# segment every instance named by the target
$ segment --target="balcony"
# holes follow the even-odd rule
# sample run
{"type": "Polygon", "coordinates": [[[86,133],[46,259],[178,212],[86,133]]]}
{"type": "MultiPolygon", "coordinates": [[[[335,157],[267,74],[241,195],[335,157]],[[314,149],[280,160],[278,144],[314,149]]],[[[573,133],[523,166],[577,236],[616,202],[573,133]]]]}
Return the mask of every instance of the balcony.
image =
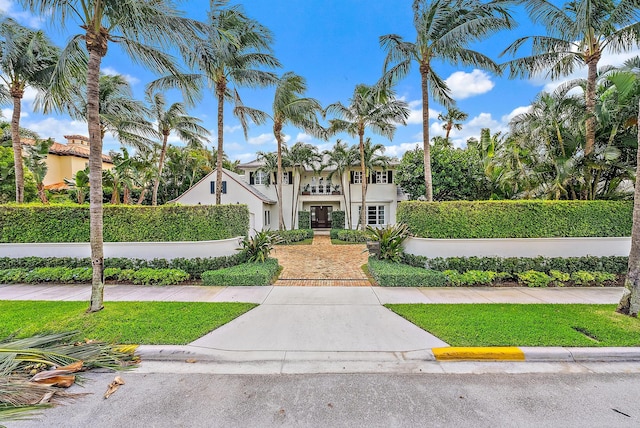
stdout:
{"type": "Polygon", "coordinates": [[[305,185],[301,191],[301,195],[342,195],[342,193],[339,186],[325,185],[305,185]]]}

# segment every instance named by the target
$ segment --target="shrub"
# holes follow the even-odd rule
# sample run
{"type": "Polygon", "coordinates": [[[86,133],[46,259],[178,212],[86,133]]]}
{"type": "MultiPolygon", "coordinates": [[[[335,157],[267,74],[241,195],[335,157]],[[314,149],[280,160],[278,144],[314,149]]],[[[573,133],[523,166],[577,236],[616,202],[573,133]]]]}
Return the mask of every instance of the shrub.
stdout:
{"type": "Polygon", "coordinates": [[[266,259],[263,263],[257,262],[247,263],[228,268],[212,271],[207,271],[202,274],[203,285],[220,286],[250,286],[267,285],[271,284],[279,269],[278,263],[276,259],[266,259]]]}
{"type": "Polygon", "coordinates": [[[275,244],[281,242],[279,237],[274,231],[260,231],[251,237],[247,237],[241,242],[241,246],[247,257],[247,262],[264,262],[269,256],[275,244]]]}
{"type": "Polygon", "coordinates": [[[618,277],[614,274],[603,272],[595,271],[591,273],[594,275],[594,280],[597,285],[602,285],[606,282],[616,281],[618,277]]]}
{"type": "Polygon", "coordinates": [[[580,285],[582,285],[594,282],[595,278],[595,276],[591,273],[587,271],[578,271],[571,274],[571,280],[575,282],[575,284],[580,285]]]}
{"type": "Polygon", "coordinates": [[[118,268],[105,268],[103,271],[103,275],[105,280],[108,280],[117,279],[122,269],[118,268]]]}
{"type": "Polygon", "coordinates": [[[369,271],[380,286],[393,287],[398,286],[435,287],[445,285],[446,279],[445,275],[441,272],[413,267],[405,264],[397,263],[370,258],[368,265],[369,271]]]}
{"type": "Polygon", "coordinates": [[[185,281],[190,278],[189,274],[179,269],[160,269],[144,268],[134,272],[132,280],[133,284],[154,285],[166,285],[177,284],[185,281]]]}
{"type": "Polygon", "coordinates": [[[311,229],[311,219],[310,212],[308,211],[298,211],[298,228],[301,229],[311,229]]]}
{"type": "Polygon", "coordinates": [[[380,248],[379,259],[384,260],[388,260],[399,263],[403,252],[402,244],[409,235],[407,226],[403,224],[396,224],[381,228],[374,228],[367,226],[366,235],[370,240],[379,242],[380,248]]]}
{"type": "Polygon", "coordinates": [[[332,229],[330,232],[330,238],[335,239],[346,242],[363,243],[367,241],[367,237],[366,232],[360,230],[336,229],[332,229]]]}
{"type": "Polygon", "coordinates": [[[546,287],[552,282],[552,277],[543,272],[532,270],[516,274],[519,281],[523,283],[529,287],[546,287]]]}
{"type": "Polygon", "coordinates": [[[543,257],[529,258],[472,257],[430,258],[404,253],[403,262],[414,266],[427,268],[441,271],[448,270],[456,270],[460,272],[465,272],[469,270],[489,270],[514,274],[529,270],[534,270],[546,272],[553,270],[570,273],[580,270],[594,271],[594,270],[621,275],[626,273],[627,269],[628,257],[613,256],[605,257],[596,257],[592,256],[563,258],[547,258],[543,257]]]}
{"type": "Polygon", "coordinates": [[[496,280],[502,280],[511,276],[508,274],[491,271],[487,271],[471,270],[464,273],[460,273],[455,270],[447,270],[442,272],[447,277],[447,281],[450,285],[455,286],[478,285],[486,285],[491,283],[496,280]]]}
{"type": "Polygon", "coordinates": [[[412,201],[399,203],[397,221],[407,224],[412,234],[419,237],[440,238],[527,238],[550,237],[578,237],[601,236],[605,237],[630,236],[631,232],[633,202],[629,201],[528,201],[460,201],[429,203],[412,201]]]}
{"type": "MultiPolygon", "coordinates": [[[[113,242],[194,241],[226,239],[247,234],[249,221],[248,207],[244,205],[187,206],[171,205],[155,207],[128,206],[104,206],[104,242],[113,242]]],[[[88,206],[70,205],[0,205],[0,242],[11,243],[59,242],[89,242],[89,210],[88,206]]]]}
{"type": "Polygon", "coordinates": [[[554,283],[559,286],[564,286],[564,283],[570,280],[570,274],[558,271],[559,270],[550,270],[549,274],[552,278],[554,283]]]}
{"type": "Polygon", "coordinates": [[[293,229],[295,230],[279,231],[273,231],[279,238],[279,244],[283,244],[286,245],[294,242],[298,242],[303,241],[306,239],[313,238],[314,234],[313,229],[293,229]]]}
{"type": "Polygon", "coordinates": [[[331,228],[334,229],[345,229],[345,211],[333,211],[332,214],[331,228]]]}
{"type": "Polygon", "coordinates": [[[0,272],[0,284],[10,284],[23,282],[27,272],[23,269],[2,269],[0,272]]]}

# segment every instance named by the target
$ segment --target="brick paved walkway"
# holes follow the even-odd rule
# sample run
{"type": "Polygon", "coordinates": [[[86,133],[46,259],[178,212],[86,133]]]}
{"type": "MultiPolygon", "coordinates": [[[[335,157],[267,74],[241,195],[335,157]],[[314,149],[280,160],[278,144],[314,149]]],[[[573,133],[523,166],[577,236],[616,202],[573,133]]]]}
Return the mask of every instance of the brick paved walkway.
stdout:
{"type": "Polygon", "coordinates": [[[278,280],[274,285],[279,286],[371,286],[360,266],[367,264],[368,254],[363,251],[367,248],[364,244],[352,245],[332,245],[329,236],[315,235],[312,245],[276,246],[272,256],[278,259],[280,265],[284,268],[278,280]]]}

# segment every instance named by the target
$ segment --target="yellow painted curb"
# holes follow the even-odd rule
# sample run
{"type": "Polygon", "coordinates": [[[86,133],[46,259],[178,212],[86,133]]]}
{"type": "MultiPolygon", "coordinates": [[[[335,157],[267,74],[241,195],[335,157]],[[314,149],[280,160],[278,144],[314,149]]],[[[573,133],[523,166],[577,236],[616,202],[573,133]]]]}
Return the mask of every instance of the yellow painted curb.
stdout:
{"type": "Polygon", "coordinates": [[[445,361],[462,360],[471,361],[475,360],[506,361],[525,361],[525,356],[523,351],[516,347],[444,347],[442,348],[432,348],[433,353],[437,361],[445,361]]]}

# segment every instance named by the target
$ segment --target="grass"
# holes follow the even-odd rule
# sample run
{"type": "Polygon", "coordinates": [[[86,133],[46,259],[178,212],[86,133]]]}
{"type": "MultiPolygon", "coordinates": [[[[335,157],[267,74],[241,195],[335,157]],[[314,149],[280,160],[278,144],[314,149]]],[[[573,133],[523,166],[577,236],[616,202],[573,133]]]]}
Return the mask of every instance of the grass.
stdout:
{"type": "Polygon", "coordinates": [[[281,243],[277,244],[278,246],[282,245],[283,246],[305,245],[312,245],[313,241],[313,238],[308,238],[301,241],[292,242],[288,243],[281,243]]]}
{"type": "Polygon", "coordinates": [[[640,319],[627,317],[615,312],[615,305],[550,304],[390,304],[385,306],[406,319],[443,340],[452,346],[555,346],[578,347],[625,347],[640,346],[640,319]]]}
{"type": "Polygon", "coordinates": [[[87,302],[21,301],[0,301],[0,337],[6,337],[14,334],[18,337],[26,337],[36,334],[70,331],[79,331],[81,339],[94,339],[111,343],[134,344],[186,344],[223,325],[258,305],[246,303],[161,302],[107,302],[104,309],[98,313],[86,314],[87,302]]]}
{"type": "Polygon", "coordinates": [[[337,239],[331,239],[331,244],[334,245],[358,245],[365,246],[365,243],[363,242],[359,242],[345,241],[337,239]]]}

